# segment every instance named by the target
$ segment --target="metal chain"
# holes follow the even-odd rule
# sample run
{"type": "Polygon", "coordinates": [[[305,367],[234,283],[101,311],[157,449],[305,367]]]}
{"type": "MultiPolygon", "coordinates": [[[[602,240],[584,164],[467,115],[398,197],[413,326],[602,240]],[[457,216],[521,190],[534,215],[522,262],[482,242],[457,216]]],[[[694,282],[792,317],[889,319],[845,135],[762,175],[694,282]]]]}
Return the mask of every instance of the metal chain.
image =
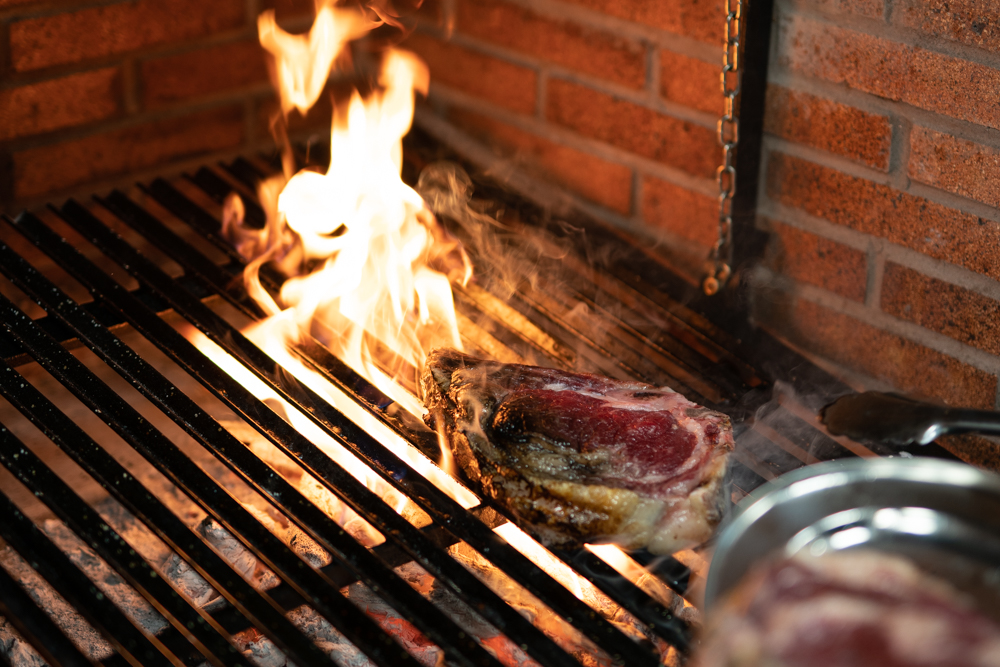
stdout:
{"type": "Polygon", "coordinates": [[[740,92],[741,78],[740,55],[740,36],[742,25],[743,0],[726,0],[726,35],[724,61],[721,77],[722,89],[724,97],[724,112],[717,125],[718,140],[723,150],[723,163],[717,170],[719,211],[718,236],[706,263],[706,276],[701,284],[706,295],[714,295],[725,284],[731,275],[733,255],[732,240],[732,205],[736,187],[735,151],[739,137],[739,121],[736,99],[740,92]]]}

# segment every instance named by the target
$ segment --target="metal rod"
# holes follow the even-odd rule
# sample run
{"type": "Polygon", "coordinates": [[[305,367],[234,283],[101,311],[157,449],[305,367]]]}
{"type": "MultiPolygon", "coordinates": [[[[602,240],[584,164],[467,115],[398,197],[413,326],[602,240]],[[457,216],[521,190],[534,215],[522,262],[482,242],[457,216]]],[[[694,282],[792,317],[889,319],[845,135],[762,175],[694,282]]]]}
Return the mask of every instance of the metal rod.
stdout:
{"type": "MultiPolygon", "coordinates": [[[[502,561],[504,571],[551,607],[616,659],[627,660],[631,664],[656,664],[657,658],[631,640],[555,581],[535,564],[470,515],[456,502],[428,482],[407,464],[308,388],[300,385],[285,387],[280,366],[213,312],[184,292],[165,274],[138,254],[129,244],[94,218],[86,209],[71,201],[60,211],[64,218],[140,281],[158,291],[179,312],[295,406],[301,410],[330,435],[361,457],[388,482],[407,495],[438,522],[488,558],[502,561]]],[[[314,447],[291,453],[320,479],[328,478],[331,460],[314,447]]]]}
{"type": "MultiPolygon", "coordinates": [[[[138,629],[111,601],[101,594],[86,576],[4,493],[0,490],[0,516],[5,517],[0,523],[0,536],[47,581],[50,586],[71,605],[134,666],[172,667],[172,663],[151,640],[138,629]]],[[[5,427],[0,424],[0,437],[13,437],[5,427]]]]}
{"type": "MultiPolygon", "coordinates": [[[[127,542],[39,459],[35,454],[9,433],[0,433],[0,462],[53,511],[57,516],[160,613],[189,637],[193,636],[200,645],[197,652],[205,654],[212,664],[239,667],[251,665],[242,654],[233,647],[207,615],[198,611],[161,577],[150,566],[127,542]]],[[[9,368],[0,368],[0,372],[5,376],[2,389],[5,396],[10,400],[10,382],[5,380],[7,375],[14,373],[13,381],[21,384],[28,381],[9,368]]],[[[196,649],[188,642],[169,648],[176,656],[185,657],[196,649]]]]}
{"type": "Polygon", "coordinates": [[[51,667],[94,667],[95,663],[82,653],[42,609],[37,606],[31,598],[11,576],[0,566],[0,615],[13,625],[51,667]]]}
{"type": "MultiPolygon", "coordinates": [[[[88,345],[194,437],[215,452],[219,459],[272,500],[277,508],[289,512],[295,520],[321,544],[329,544],[330,536],[340,531],[339,527],[225,431],[219,432],[217,422],[202,413],[192,401],[160,377],[141,358],[116,354],[113,336],[91,322],[80,307],[65,303],[59,311],[88,345]]],[[[307,440],[205,357],[173,329],[149,311],[139,312],[128,293],[95,267],[87,265],[83,256],[24,220],[22,230],[111,307],[120,308],[125,317],[200,380],[221,399],[253,422],[263,434],[281,441],[307,440]]],[[[554,664],[574,664],[566,654],[454,560],[429,542],[423,534],[342,469],[335,480],[336,491],[355,510],[397,543],[434,575],[440,577],[517,643],[531,646],[531,652],[554,664]]],[[[46,296],[63,303],[54,286],[0,251],[0,261],[8,261],[16,284],[40,300],[43,306],[52,307],[46,296]]],[[[374,582],[384,590],[391,582],[374,582]]],[[[330,544],[334,548],[344,549],[342,545],[330,544]]]]}

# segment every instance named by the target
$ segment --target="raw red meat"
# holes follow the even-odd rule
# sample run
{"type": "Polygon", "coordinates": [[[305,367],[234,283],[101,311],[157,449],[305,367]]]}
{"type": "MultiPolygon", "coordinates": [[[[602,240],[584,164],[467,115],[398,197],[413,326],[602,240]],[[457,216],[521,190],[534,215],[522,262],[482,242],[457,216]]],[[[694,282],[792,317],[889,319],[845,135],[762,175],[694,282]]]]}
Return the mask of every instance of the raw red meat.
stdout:
{"type": "Polygon", "coordinates": [[[587,542],[614,541],[628,548],[648,547],[653,553],[668,553],[705,541],[720,517],[723,479],[732,440],[730,422],[726,416],[694,404],[671,389],[537,367],[479,360],[451,350],[438,350],[430,354],[420,381],[421,394],[429,410],[428,423],[442,432],[467,476],[511,513],[515,520],[547,545],[576,546],[587,542]]]}
{"type": "Polygon", "coordinates": [[[735,589],[719,612],[713,615],[702,643],[703,652],[694,663],[699,667],[905,667],[995,667],[1000,665],[1000,626],[973,607],[972,602],[946,582],[923,573],[908,559],[866,549],[818,556],[801,555],[760,565],[735,589]]]}

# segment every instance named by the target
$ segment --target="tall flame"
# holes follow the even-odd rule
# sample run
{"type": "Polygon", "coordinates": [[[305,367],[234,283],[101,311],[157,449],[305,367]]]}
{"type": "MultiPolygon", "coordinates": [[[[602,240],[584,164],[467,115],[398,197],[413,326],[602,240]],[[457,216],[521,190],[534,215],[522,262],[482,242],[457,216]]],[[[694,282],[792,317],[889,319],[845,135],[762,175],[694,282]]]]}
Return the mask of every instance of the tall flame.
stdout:
{"type": "MultiPolygon", "coordinates": [[[[235,194],[225,203],[223,230],[249,262],[244,277],[248,291],[270,317],[243,332],[295,378],[332,403],[466,509],[478,505],[479,498],[420,456],[406,441],[289,353],[287,346],[303,334],[311,335],[405,408],[419,416],[424,411],[417,400],[374,362],[385,364],[386,351],[411,367],[422,367],[427,351],[440,345],[462,349],[450,283],[467,285],[473,270],[463,247],[445,230],[415,190],[402,182],[402,138],[412,126],[415,90],[426,95],[430,77],[426,65],[412,53],[393,48],[384,51],[375,89],[365,98],[355,89],[345,104],[335,105],[330,138],[331,163],[324,174],[308,169],[293,173],[291,151],[286,149],[284,173],[260,184],[259,195],[268,217],[263,231],[243,226],[244,204],[235,194]],[[258,270],[269,261],[287,276],[276,300],[261,284],[258,270]]],[[[273,57],[272,73],[279,90],[282,113],[307,112],[320,97],[332,72],[345,63],[344,48],[381,24],[401,28],[405,18],[390,0],[369,0],[367,13],[334,5],[335,0],[318,0],[317,18],[307,35],[291,35],[276,25],[273,12],[262,13],[258,21],[260,42],[273,57]]],[[[260,399],[279,406],[286,420],[402,514],[410,501],[239,363],[193,327],[185,333],[210,358],[260,399]]],[[[615,606],[609,598],[512,523],[497,526],[494,531],[588,605],[639,637],[638,622],[615,606]]],[[[499,585],[508,578],[480,556],[464,558],[485,576],[494,572],[492,586],[513,604],[523,604],[539,626],[572,652],[596,650],[568,624],[542,618],[533,598],[514,583],[499,585]]],[[[365,544],[374,545],[384,537],[337,500],[321,504],[346,529],[351,521],[367,528],[365,544]]],[[[623,572],[621,551],[598,551],[604,559],[623,572]]],[[[524,328],[534,326],[509,309],[504,315],[524,328]]],[[[498,348],[498,357],[515,354],[498,348]]]]}
{"type": "MultiPolygon", "coordinates": [[[[317,337],[339,357],[398,401],[420,411],[374,363],[376,349],[390,351],[397,360],[419,369],[428,350],[442,345],[462,349],[450,282],[468,282],[472,267],[461,245],[449,235],[415,191],[401,180],[402,138],[412,126],[415,90],[426,95],[430,77],[426,65],[412,53],[391,47],[383,53],[375,90],[365,98],[355,89],[346,105],[335,106],[330,139],[331,162],[325,174],[305,169],[291,176],[289,172],[261,185],[260,195],[269,216],[266,229],[255,232],[238,224],[242,217],[237,201],[228,205],[224,219],[240,250],[253,258],[245,275],[248,291],[276,323],[274,329],[289,343],[302,332],[317,337]],[[276,300],[259,284],[259,266],[271,260],[288,276],[276,300]]],[[[330,75],[338,66],[346,45],[382,23],[352,9],[334,7],[330,1],[321,1],[313,26],[307,35],[291,35],[276,25],[273,12],[264,12],[257,21],[261,43],[273,57],[273,72],[285,115],[295,109],[304,113],[316,103],[330,75]]]]}

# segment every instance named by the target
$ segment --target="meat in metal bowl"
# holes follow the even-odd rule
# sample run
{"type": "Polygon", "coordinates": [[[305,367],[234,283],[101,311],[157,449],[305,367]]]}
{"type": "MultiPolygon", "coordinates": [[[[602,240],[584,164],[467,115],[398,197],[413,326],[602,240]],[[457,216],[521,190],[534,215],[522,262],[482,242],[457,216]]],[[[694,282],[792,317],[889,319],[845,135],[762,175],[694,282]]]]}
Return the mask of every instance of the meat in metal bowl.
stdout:
{"type": "Polygon", "coordinates": [[[928,458],[882,458],[836,461],[804,467],[761,487],[742,503],[742,509],[728,521],[719,536],[706,584],[705,607],[711,612],[754,566],[765,559],[804,553],[814,554],[868,548],[904,555],[924,571],[951,582],[955,587],[971,595],[982,611],[1000,622],[1000,476],[965,464],[928,458]]]}

